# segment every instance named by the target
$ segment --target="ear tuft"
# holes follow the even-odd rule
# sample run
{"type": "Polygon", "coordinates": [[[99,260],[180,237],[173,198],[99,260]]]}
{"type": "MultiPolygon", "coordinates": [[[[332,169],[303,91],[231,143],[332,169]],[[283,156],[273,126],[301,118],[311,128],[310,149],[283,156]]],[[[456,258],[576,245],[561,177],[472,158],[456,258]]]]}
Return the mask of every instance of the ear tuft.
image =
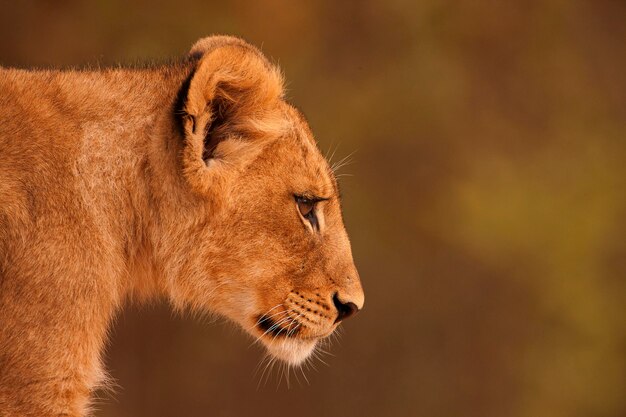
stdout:
{"type": "Polygon", "coordinates": [[[189,57],[199,59],[205,54],[221,46],[234,45],[239,45],[239,46],[255,48],[240,38],[226,35],[214,35],[212,36],[204,37],[195,42],[191,48],[188,54],[189,57]]]}

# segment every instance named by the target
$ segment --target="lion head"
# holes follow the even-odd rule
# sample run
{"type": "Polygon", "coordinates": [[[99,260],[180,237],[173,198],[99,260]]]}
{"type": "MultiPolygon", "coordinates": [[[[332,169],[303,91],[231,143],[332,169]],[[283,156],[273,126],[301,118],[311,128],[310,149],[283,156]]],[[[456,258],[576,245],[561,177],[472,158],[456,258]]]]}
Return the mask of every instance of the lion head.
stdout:
{"type": "MultiPolygon", "coordinates": [[[[320,340],[329,336],[343,320],[363,308],[364,296],[343,222],[337,181],[328,163],[318,149],[304,116],[285,100],[282,74],[256,48],[239,39],[230,37],[209,37],[198,42],[189,53],[194,67],[179,92],[177,107],[172,116],[179,129],[169,132],[180,140],[166,139],[161,150],[170,152],[175,181],[156,175],[154,185],[170,203],[164,204],[158,216],[162,237],[155,239],[160,267],[164,272],[165,290],[175,304],[216,312],[234,321],[262,343],[272,355],[291,364],[299,364],[311,354],[320,340]]],[[[167,166],[167,161],[153,161],[153,165],[167,166]]]]}

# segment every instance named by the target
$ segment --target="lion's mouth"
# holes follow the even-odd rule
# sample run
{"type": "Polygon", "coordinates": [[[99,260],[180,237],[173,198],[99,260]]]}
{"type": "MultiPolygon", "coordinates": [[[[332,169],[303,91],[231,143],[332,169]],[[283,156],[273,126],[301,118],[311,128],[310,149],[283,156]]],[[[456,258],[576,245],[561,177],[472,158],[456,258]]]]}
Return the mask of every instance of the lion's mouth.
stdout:
{"type": "Polygon", "coordinates": [[[287,311],[270,314],[268,313],[257,316],[256,327],[261,334],[257,337],[257,341],[261,341],[266,347],[271,355],[292,365],[298,365],[311,356],[321,338],[323,338],[328,335],[315,335],[309,334],[310,329],[287,311]]]}
{"type": "Polygon", "coordinates": [[[282,337],[287,338],[294,337],[298,335],[302,328],[300,323],[289,315],[287,313],[286,317],[282,317],[278,320],[276,320],[270,316],[264,315],[259,316],[257,322],[258,328],[263,332],[262,336],[270,336],[274,338],[282,337]]]}

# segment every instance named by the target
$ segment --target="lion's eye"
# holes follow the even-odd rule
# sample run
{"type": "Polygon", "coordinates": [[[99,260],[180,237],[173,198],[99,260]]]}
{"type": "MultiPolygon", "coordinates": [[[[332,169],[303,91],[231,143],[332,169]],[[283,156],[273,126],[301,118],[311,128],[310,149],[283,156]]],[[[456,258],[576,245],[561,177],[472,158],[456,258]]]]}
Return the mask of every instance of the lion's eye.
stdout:
{"type": "Polygon", "coordinates": [[[306,217],[310,215],[314,208],[314,202],[310,200],[304,199],[299,199],[297,202],[299,210],[302,216],[306,218],[306,217]]]}
{"type": "Polygon", "coordinates": [[[311,225],[315,230],[319,230],[319,225],[315,211],[316,200],[310,199],[305,197],[297,196],[295,198],[300,214],[311,223],[311,225]]]}

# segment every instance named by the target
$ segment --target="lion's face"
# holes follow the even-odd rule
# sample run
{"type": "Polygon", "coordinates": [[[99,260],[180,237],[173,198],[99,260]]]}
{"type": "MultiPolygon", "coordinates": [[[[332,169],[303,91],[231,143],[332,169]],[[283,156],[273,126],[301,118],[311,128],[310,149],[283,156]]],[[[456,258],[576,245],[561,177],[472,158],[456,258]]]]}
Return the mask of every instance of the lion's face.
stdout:
{"type": "MultiPolygon", "coordinates": [[[[219,275],[224,304],[220,306],[220,311],[238,322],[255,337],[259,338],[275,356],[293,363],[299,362],[307,357],[319,339],[330,335],[340,320],[352,314],[363,306],[363,296],[358,275],[353,263],[349,241],[343,225],[336,181],[326,162],[310,139],[298,137],[294,131],[291,135],[270,142],[232,185],[233,189],[227,207],[223,207],[219,239],[225,243],[224,249],[217,257],[223,261],[219,275]]],[[[308,134],[308,130],[300,129],[300,135],[308,134]]]]}
{"type": "Polygon", "coordinates": [[[186,144],[182,152],[183,176],[199,198],[200,218],[185,223],[183,253],[174,255],[181,265],[170,281],[170,292],[174,299],[217,312],[236,322],[265,345],[273,356],[297,365],[310,355],[319,340],[330,335],[341,321],[363,307],[364,296],[342,219],[337,183],[332,171],[318,149],[306,122],[300,113],[282,99],[282,84],[278,72],[253,48],[236,40],[228,39],[226,45],[216,47],[214,42],[199,63],[189,85],[183,119],[186,144]]]}

